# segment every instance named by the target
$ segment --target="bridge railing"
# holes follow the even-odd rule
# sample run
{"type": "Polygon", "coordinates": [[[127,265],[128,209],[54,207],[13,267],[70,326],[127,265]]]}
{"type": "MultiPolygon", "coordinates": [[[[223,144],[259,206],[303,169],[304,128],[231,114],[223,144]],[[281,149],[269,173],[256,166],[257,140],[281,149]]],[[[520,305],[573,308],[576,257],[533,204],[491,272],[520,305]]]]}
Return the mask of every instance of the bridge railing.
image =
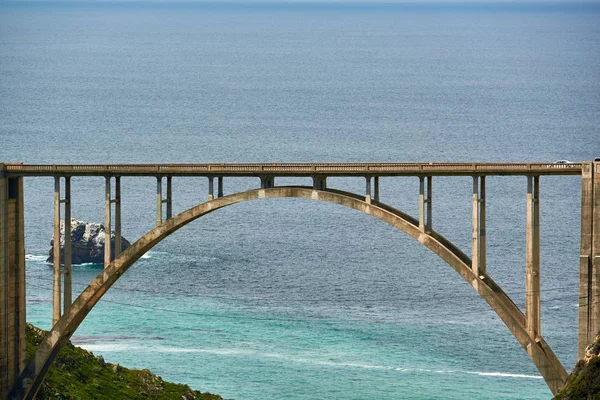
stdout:
{"type": "Polygon", "coordinates": [[[416,163],[409,162],[403,163],[388,162],[390,163],[221,163],[199,164],[84,164],[58,165],[4,164],[5,172],[17,175],[42,175],[72,174],[76,175],[131,174],[145,175],[176,174],[205,175],[222,174],[226,175],[231,174],[269,174],[294,175],[327,174],[374,175],[379,173],[389,175],[400,174],[475,174],[479,173],[498,174],[526,174],[530,172],[542,174],[577,174],[581,172],[582,163],[567,163],[563,164],[551,163],[456,163],[446,162],[416,163]]]}

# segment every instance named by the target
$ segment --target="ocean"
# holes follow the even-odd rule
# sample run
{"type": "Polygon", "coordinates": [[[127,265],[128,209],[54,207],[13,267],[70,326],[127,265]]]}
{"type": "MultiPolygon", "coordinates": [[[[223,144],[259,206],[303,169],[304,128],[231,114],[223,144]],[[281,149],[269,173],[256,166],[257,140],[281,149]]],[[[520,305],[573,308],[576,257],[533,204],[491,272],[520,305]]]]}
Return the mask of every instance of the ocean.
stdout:
{"type": "MultiPolygon", "coordinates": [[[[590,160],[600,155],[600,6],[579,4],[329,4],[1,2],[0,11],[0,160],[30,163],[114,163],[476,161],[521,161],[590,160]]],[[[239,204],[202,217],[161,242],[133,266],[103,298],[73,335],[73,342],[114,363],[133,368],[147,368],[164,378],[237,400],[280,399],[548,399],[552,395],[527,354],[483,299],[447,264],[405,234],[379,220],[336,205],[297,199],[272,199],[239,204]]],[[[575,365],[577,349],[580,181],[578,177],[541,177],[541,236],[542,334],[568,371],[575,365]]],[[[498,177],[487,179],[488,272],[522,309],[525,301],[525,177],[498,177]]],[[[51,324],[52,267],[45,263],[52,234],[53,179],[25,178],[28,321],[47,330],[51,324]]],[[[433,227],[470,255],[471,215],[471,177],[434,177],[433,227]]],[[[153,227],[155,220],[155,178],[123,178],[123,235],[133,242],[153,227]]],[[[103,222],[103,178],[72,178],[74,219],[103,222]]],[[[418,217],[418,178],[381,178],[381,201],[418,217]]],[[[173,178],[174,212],[180,212],[207,199],[208,180],[199,178],[173,178]]],[[[74,266],[74,292],[79,293],[103,268],[98,265],[74,266]]],[[[363,194],[365,181],[358,178],[328,179],[328,186],[363,194]]],[[[258,178],[225,178],[225,194],[258,187],[258,178]]],[[[301,178],[276,180],[277,185],[310,183],[301,178]]]]}

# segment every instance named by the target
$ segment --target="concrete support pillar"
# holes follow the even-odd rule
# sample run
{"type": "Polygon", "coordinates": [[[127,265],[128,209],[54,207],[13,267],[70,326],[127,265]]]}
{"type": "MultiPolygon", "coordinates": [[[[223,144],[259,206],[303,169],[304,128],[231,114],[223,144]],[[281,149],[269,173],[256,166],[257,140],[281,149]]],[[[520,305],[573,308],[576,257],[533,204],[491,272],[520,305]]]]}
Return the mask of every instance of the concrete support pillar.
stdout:
{"type": "Polygon", "coordinates": [[[156,226],[158,226],[163,223],[162,212],[163,205],[162,194],[162,177],[158,175],[157,179],[156,200],[156,226]]]}
{"type": "Polygon", "coordinates": [[[53,246],[53,301],[52,324],[53,325],[57,322],[61,315],[61,268],[60,245],[60,222],[61,216],[60,197],[60,176],[54,176],[54,203],[53,246]]]}
{"type": "Polygon", "coordinates": [[[326,190],[327,188],[326,177],[322,176],[313,176],[313,190],[326,190]]]}
{"type": "Polygon", "coordinates": [[[472,265],[471,267],[476,276],[479,276],[479,240],[480,234],[479,229],[480,225],[479,220],[479,176],[473,176],[472,204],[472,265]]]}
{"type": "Polygon", "coordinates": [[[371,204],[371,177],[366,177],[366,187],[365,202],[369,204],[371,204]]]}
{"type": "Polygon", "coordinates": [[[427,195],[426,199],[427,211],[427,222],[425,227],[425,231],[427,232],[431,232],[432,230],[432,178],[431,176],[427,176],[427,195]]]}
{"type": "Polygon", "coordinates": [[[210,201],[214,199],[214,179],[213,177],[209,177],[208,179],[209,183],[209,187],[208,200],[210,201]]]}
{"type": "Polygon", "coordinates": [[[10,264],[8,260],[9,239],[8,220],[8,179],[4,177],[5,164],[0,164],[1,169],[0,174],[0,399],[6,399],[9,391],[14,383],[14,376],[9,377],[14,360],[10,360],[11,351],[9,349],[12,338],[9,338],[9,311],[8,303],[10,286],[9,279],[10,264]]]}
{"type": "Polygon", "coordinates": [[[540,293],[540,273],[539,242],[539,176],[527,176],[527,213],[526,236],[526,324],[528,334],[534,339],[541,334],[540,293]]]}
{"type": "Polygon", "coordinates": [[[72,255],[71,232],[71,192],[70,177],[65,177],[64,217],[64,266],[63,271],[64,277],[63,310],[65,315],[68,311],[72,303],[72,255]]]}
{"type": "Polygon", "coordinates": [[[600,237],[598,233],[600,228],[600,163],[582,163],[581,221],[579,304],[578,349],[578,358],[583,360],[586,346],[592,343],[600,328],[600,275],[600,237]]]}
{"type": "Polygon", "coordinates": [[[218,191],[217,195],[220,199],[221,196],[222,198],[224,194],[223,189],[223,177],[221,176],[217,178],[218,184],[218,191]]]}
{"type": "Polygon", "coordinates": [[[380,198],[379,191],[379,178],[380,177],[376,176],[374,178],[374,200],[375,202],[379,202],[380,198]]]}
{"type": "Polygon", "coordinates": [[[473,176],[473,183],[472,208],[472,270],[476,276],[482,276],[486,271],[485,222],[485,176],[473,176]]]}
{"type": "Polygon", "coordinates": [[[594,170],[593,175],[593,191],[592,218],[591,261],[593,273],[592,300],[593,317],[592,332],[594,336],[600,332],[600,162],[595,162],[593,165],[594,170]]]}
{"type": "Polygon", "coordinates": [[[263,189],[267,188],[271,188],[275,187],[275,181],[273,176],[262,176],[260,177],[261,181],[261,188],[263,189]]]}
{"type": "Polygon", "coordinates": [[[115,179],[115,234],[115,258],[121,254],[122,250],[122,230],[121,207],[121,190],[120,177],[116,176],[115,179]]]}
{"type": "Polygon", "coordinates": [[[168,219],[172,218],[173,214],[172,209],[172,177],[168,175],[167,180],[167,190],[166,211],[166,218],[168,219]]]}
{"type": "Polygon", "coordinates": [[[106,175],[105,180],[105,219],[104,223],[105,233],[104,261],[104,269],[110,264],[111,260],[111,202],[111,177],[106,175]]]}
{"type": "Polygon", "coordinates": [[[25,328],[26,305],[25,300],[25,254],[24,243],[23,190],[22,178],[8,178],[4,173],[5,165],[0,163],[0,398],[7,398],[10,389],[25,366],[26,349],[25,328]]]}
{"type": "Polygon", "coordinates": [[[481,175],[480,180],[480,188],[479,211],[479,274],[487,274],[487,260],[486,227],[486,177],[481,175]]]}
{"type": "Polygon", "coordinates": [[[419,177],[420,182],[419,191],[419,229],[421,232],[425,232],[425,179],[424,175],[419,177]]]}
{"type": "Polygon", "coordinates": [[[432,229],[432,183],[431,176],[420,176],[419,197],[419,228],[421,232],[430,232],[432,229]]]}

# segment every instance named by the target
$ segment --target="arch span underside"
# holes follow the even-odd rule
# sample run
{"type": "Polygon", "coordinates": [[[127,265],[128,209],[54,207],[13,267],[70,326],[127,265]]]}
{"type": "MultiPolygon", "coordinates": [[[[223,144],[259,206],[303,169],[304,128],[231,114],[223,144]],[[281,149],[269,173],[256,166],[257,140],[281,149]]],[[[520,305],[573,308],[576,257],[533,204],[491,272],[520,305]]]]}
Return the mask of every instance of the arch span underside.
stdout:
{"type": "Polygon", "coordinates": [[[462,276],[485,300],[507,326],[533,361],[553,393],[557,393],[567,379],[568,374],[558,359],[541,336],[531,337],[527,332],[525,315],[498,285],[486,274],[478,276],[472,271],[470,258],[437,232],[422,232],[416,219],[394,208],[379,202],[368,204],[363,196],[332,189],[317,190],[307,187],[296,187],[286,186],[251,190],[222,197],[202,203],[189,209],[162,223],[144,235],[104,269],[89,285],[72,304],[68,313],[64,314],[53,327],[23,371],[9,397],[16,399],[24,398],[29,399],[34,397],[52,363],[62,347],[75,331],[83,320],[111,286],[115,283],[124,272],[148,251],[162,240],[189,223],[211,212],[227,206],[242,202],[266,198],[302,198],[324,201],[352,208],[377,218],[401,230],[421,243],[441,258],[462,276]]]}

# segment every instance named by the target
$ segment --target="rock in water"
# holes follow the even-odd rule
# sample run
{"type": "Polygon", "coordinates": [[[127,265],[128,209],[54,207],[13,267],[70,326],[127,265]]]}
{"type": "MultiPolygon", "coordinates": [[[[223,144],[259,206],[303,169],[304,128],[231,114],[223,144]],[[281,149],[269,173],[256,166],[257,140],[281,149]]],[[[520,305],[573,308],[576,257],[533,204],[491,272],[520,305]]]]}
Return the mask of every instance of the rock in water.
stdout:
{"type": "MultiPolygon", "coordinates": [[[[101,265],[104,261],[105,233],[105,228],[103,224],[92,223],[71,219],[72,264],[95,263],[101,265]]],[[[60,245],[61,263],[64,263],[64,220],[60,221],[60,245]]],[[[111,231],[111,252],[112,256],[111,261],[114,260],[115,250],[115,233],[111,231]]],[[[50,242],[51,248],[46,263],[53,263],[54,239],[50,242]]],[[[122,251],[130,246],[130,242],[122,237],[122,251]]]]}

